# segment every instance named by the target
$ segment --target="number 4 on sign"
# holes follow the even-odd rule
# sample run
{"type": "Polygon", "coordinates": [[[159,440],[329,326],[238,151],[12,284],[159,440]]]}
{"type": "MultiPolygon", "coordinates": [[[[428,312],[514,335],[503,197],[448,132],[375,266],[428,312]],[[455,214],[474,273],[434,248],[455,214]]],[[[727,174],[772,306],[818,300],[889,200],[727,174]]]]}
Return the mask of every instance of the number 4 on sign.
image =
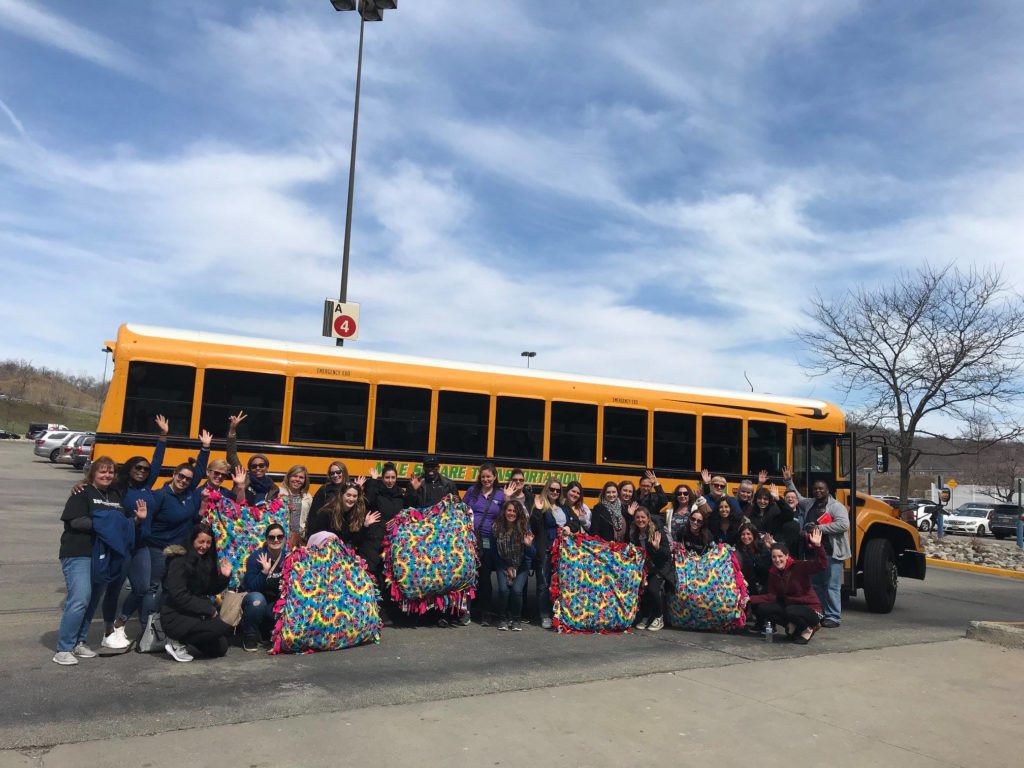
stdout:
{"type": "Polygon", "coordinates": [[[326,299],[324,309],[324,323],[323,336],[355,341],[358,337],[360,304],[351,302],[343,303],[330,299],[326,299]]]}

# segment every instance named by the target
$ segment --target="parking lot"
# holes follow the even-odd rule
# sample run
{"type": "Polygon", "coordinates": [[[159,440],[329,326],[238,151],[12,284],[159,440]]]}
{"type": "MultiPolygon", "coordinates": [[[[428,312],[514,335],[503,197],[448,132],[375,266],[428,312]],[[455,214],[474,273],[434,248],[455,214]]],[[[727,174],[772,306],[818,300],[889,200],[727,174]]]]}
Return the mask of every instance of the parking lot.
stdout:
{"type": "MultiPolygon", "coordinates": [[[[64,588],[56,555],[60,530],[59,515],[70,488],[81,474],[33,457],[29,442],[0,443],[0,515],[7,538],[0,554],[0,670],[6,683],[5,705],[0,712],[0,747],[44,745],[111,736],[143,735],[202,725],[243,722],[387,704],[448,700],[456,697],[613,679],[666,671],[724,667],[751,662],[839,654],[857,651],[961,639],[969,620],[1021,620],[1024,582],[930,568],[925,582],[902,581],[895,609],[890,615],[868,614],[861,599],[851,600],[841,629],[820,632],[809,646],[769,644],[753,638],[671,630],[615,636],[562,636],[528,625],[523,633],[504,633],[475,625],[464,628],[386,629],[381,643],[335,653],[274,657],[231,649],[225,659],[178,665],[162,654],[148,656],[131,653],[63,668],[50,662],[64,588]]],[[[97,620],[92,641],[97,647],[101,628],[97,620]]]]}

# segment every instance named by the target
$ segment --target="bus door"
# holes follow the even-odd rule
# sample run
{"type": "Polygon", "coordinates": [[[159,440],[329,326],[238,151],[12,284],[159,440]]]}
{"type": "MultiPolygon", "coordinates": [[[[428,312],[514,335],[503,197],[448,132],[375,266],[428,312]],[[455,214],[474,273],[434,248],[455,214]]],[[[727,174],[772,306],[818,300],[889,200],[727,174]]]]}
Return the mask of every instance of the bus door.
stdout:
{"type": "MultiPolygon", "coordinates": [[[[848,508],[850,516],[849,538],[852,552],[856,553],[856,491],[856,440],[855,433],[820,432],[811,430],[793,430],[793,481],[802,496],[810,498],[812,485],[819,480],[824,481],[830,488],[833,496],[848,508]]],[[[844,573],[844,582],[849,594],[856,595],[855,578],[855,569],[851,568],[844,573]]]]}

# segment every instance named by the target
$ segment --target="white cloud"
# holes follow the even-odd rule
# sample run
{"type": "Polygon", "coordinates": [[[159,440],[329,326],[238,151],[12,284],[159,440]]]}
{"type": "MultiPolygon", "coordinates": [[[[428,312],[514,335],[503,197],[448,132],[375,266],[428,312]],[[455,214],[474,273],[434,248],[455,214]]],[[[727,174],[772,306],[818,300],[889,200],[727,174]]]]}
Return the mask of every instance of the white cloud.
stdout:
{"type": "Polygon", "coordinates": [[[131,77],[140,77],[143,69],[130,53],[112,41],[42,9],[39,3],[31,3],[24,0],[4,0],[0,5],[0,26],[14,33],[60,50],[98,65],[131,77]]]}

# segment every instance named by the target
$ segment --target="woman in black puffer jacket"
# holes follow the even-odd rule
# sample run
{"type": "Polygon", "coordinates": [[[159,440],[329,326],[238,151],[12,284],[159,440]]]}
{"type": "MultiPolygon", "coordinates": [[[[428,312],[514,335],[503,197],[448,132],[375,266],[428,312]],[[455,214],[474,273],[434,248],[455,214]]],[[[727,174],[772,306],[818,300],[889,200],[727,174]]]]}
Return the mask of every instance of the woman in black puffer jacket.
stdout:
{"type": "Polygon", "coordinates": [[[193,526],[186,546],[174,545],[165,548],[166,569],[163,581],[164,601],[160,616],[163,629],[170,641],[164,648],[177,662],[193,661],[185,646],[191,645],[208,657],[222,657],[227,653],[229,635],[233,634],[234,628],[219,618],[217,609],[211,598],[226,589],[230,581],[231,567],[229,562],[218,563],[212,532],[209,526],[201,523],[193,526]]]}

